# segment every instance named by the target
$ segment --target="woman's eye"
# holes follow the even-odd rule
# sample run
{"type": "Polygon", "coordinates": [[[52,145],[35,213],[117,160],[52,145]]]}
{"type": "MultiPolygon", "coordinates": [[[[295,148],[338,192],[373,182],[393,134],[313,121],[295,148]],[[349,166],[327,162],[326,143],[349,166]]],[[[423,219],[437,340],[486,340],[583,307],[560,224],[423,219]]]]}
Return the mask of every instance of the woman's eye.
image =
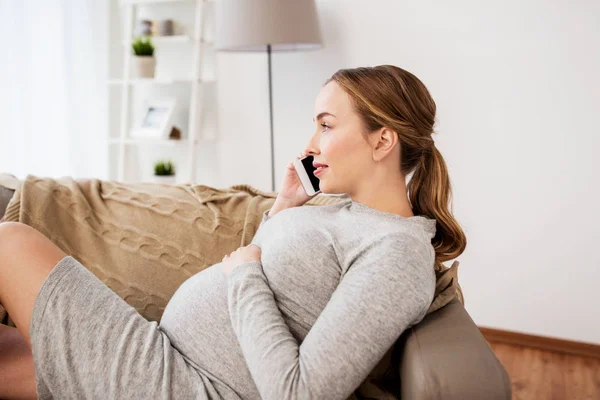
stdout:
{"type": "Polygon", "coordinates": [[[323,131],[323,132],[327,129],[325,128],[329,129],[330,127],[326,124],[324,123],[320,125],[324,128],[323,131]]]}

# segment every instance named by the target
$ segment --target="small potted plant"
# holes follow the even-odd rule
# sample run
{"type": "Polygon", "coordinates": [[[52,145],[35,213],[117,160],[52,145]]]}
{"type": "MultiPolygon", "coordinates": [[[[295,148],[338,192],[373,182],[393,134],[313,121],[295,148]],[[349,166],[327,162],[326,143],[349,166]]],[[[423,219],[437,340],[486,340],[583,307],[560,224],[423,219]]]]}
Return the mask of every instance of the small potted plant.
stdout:
{"type": "Polygon", "coordinates": [[[164,161],[160,160],[154,163],[154,180],[156,183],[171,184],[176,184],[175,175],[175,169],[173,163],[170,161],[164,161]]]}
{"type": "Polygon", "coordinates": [[[132,43],[132,48],[135,55],[133,59],[137,76],[143,78],[154,78],[155,72],[156,60],[154,56],[154,47],[149,36],[144,35],[135,38],[132,43]]]}

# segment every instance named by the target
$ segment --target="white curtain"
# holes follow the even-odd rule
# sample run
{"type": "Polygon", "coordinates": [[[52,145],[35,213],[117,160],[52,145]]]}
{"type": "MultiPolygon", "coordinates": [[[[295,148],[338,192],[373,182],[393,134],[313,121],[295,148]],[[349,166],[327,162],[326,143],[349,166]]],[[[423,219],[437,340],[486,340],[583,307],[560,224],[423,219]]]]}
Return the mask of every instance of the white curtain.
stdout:
{"type": "Polygon", "coordinates": [[[107,141],[108,127],[108,90],[106,84],[108,73],[108,34],[109,0],[0,0],[0,173],[8,172],[22,179],[28,174],[44,177],[72,176],[76,178],[95,177],[105,180],[108,176],[107,141]]]}

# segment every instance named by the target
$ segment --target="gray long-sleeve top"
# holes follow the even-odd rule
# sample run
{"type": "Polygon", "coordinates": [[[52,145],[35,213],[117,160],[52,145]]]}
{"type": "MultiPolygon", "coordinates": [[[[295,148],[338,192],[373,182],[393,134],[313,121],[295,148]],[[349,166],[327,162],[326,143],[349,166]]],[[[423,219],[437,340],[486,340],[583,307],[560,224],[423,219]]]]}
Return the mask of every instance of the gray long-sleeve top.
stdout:
{"type": "Polygon", "coordinates": [[[404,330],[422,320],[433,298],[435,285],[433,237],[436,229],[435,220],[420,216],[408,218],[374,209],[350,199],[332,205],[295,207],[283,210],[269,218],[266,211],[252,243],[262,248],[261,262],[242,263],[226,278],[218,263],[185,281],[169,302],[161,324],[173,328],[179,319],[194,319],[204,330],[170,329],[173,343],[184,351],[187,346],[202,354],[200,366],[217,382],[230,388],[237,396],[222,393],[224,398],[279,400],[284,399],[346,399],[363,382],[404,330]]]}

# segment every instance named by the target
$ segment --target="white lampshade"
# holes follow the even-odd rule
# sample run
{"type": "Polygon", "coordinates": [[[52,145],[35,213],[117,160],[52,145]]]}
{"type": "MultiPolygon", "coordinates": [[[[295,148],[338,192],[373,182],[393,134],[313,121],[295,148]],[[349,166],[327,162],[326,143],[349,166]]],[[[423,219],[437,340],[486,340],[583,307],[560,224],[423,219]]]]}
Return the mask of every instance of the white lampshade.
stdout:
{"type": "Polygon", "coordinates": [[[289,51],[312,50],[321,48],[321,39],[315,4],[315,0],[217,0],[216,5],[216,20],[215,49],[223,51],[263,51],[269,43],[272,51],[289,51]]]}

